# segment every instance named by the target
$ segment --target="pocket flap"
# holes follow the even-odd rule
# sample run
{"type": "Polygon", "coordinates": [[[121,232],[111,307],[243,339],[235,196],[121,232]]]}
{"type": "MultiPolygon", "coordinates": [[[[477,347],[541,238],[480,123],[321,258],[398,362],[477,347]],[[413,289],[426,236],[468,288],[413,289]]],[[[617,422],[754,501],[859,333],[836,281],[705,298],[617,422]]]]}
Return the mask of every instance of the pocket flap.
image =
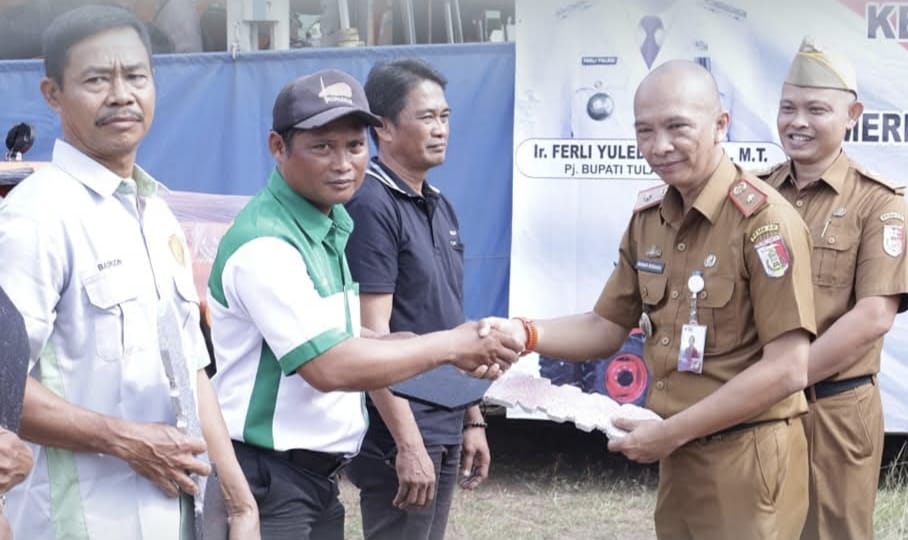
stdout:
{"type": "Polygon", "coordinates": [[[813,240],[813,245],[815,249],[827,249],[837,251],[846,251],[851,249],[857,240],[854,235],[845,233],[841,234],[837,231],[832,230],[824,232],[826,234],[819,233],[815,234],[813,240]]]}
{"type": "Polygon", "coordinates": [[[664,273],[660,274],[650,273],[640,271],[638,275],[639,288],[642,302],[649,305],[657,305],[664,299],[667,281],[667,277],[664,273]]]}
{"type": "Polygon", "coordinates": [[[99,309],[106,310],[130,300],[137,298],[137,294],[135,288],[129,279],[120,269],[116,268],[94,273],[83,280],[85,291],[90,303],[99,309]]]}
{"type": "Polygon", "coordinates": [[[710,276],[705,281],[704,290],[698,294],[698,304],[703,307],[714,308],[719,308],[727,305],[731,300],[734,290],[735,280],[729,276],[710,276]]]}

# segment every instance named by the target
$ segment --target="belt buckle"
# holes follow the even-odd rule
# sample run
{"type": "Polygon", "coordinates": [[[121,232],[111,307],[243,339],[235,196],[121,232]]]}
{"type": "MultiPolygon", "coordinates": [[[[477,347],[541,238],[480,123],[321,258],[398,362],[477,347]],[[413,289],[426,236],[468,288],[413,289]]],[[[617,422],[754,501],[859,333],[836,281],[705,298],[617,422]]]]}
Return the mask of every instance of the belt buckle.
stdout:
{"type": "Polygon", "coordinates": [[[815,385],[810,385],[804,389],[805,396],[808,402],[816,402],[817,400],[816,390],[815,385]]]}
{"type": "Polygon", "coordinates": [[[336,476],[341,470],[349,464],[351,460],[345,457],[339,457],[337,462],[326,475],[327,477],[332,478],[336,476]]]}

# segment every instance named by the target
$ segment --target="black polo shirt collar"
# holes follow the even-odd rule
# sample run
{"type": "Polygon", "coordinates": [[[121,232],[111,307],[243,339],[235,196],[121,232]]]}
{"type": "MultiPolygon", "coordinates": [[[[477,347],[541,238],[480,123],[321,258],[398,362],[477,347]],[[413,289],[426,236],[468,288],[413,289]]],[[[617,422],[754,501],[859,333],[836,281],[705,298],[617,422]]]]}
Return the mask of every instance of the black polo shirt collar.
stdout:
{"type": "Polygon", "coordinates": [[[418,194],[404,181],[393,171],[381,162],[376,155],[371,160],[367,169],[366,174],[375,178],[380,182],[399,194],[405,195],[411,198],[437,197],[441,190],[431,185],[428,181],[423,181],[423,194],[418,194]]]}

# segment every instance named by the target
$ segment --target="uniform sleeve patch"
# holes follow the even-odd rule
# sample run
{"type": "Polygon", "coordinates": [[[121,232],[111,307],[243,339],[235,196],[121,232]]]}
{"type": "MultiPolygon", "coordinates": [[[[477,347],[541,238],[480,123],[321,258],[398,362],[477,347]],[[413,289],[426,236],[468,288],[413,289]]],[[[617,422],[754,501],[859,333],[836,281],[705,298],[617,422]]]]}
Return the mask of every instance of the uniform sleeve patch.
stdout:
{"type": "Polygon", "coordinates": [[[883,232],[883,249],[886,254],[895,257],[900,257],[904,251],[905,235],[903,225],[900,224],[896,225],[884,225],[883,232]]]}
{"type": "Polygon", "coordinates": [[[790,266],[790,257],[786,246],[782,236],[775,234],[762,239],[754,245],[754,247],[762,264],[763,269],[767,276],[775,278],[784,276],[790,266]]]}
{"type": "Polygon", "coordinates": [[[778,223],[771,223],[761,226],[754,230],[750,236],[751,243],[755,242],[759,238],[762,236],[772,232],[778,232],[780,228],[778,223]]]}
{"type": "Polygon", "coordinates": [[[887,212],[880,215],[880,220],[884,222],[886,221],[895,219],[904,222],[904,217],[901,213],[895,212],[887,212]]]}

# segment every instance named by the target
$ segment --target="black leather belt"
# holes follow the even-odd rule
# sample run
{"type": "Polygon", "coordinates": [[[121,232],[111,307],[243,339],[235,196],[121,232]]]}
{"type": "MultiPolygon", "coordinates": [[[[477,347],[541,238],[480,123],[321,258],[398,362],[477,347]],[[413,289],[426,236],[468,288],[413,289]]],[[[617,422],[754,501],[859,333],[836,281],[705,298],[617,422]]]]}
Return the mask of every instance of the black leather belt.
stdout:
{"type": "Polygon", "coordinates": [[[284,459],[303,469],[330,478],[335,476],[352,460],[342,454],[338,454],[315,451],[304,449],[293,449],[285,451],[276,451],[246,444],[235,440],[234,445],[241,445],[254,451],[284,459]]]}
{"type": "Polygon", "coordinates": [[[866,375],[847,379],[832,381],[823,381],[806,388],[805,394],[809,402],[840,394],[844,392],[873,382],[873,376],[866,375]]]}
{"type": "Polygon", "coordinates": [[[764,420],[737,424],[719,431],[710,435],[705,436],[696,440],[700,442],[708,442],[719,441],[732,434],[738,432],[748,430],[767,424],[779,422],[790,422],[790,419],[770,419],[768,420],[764,420]]]}
{"type": "Polygon", "coordinates": [[[289,461],[294,464],[305,469],[327,477],[335,477],[351,460],[342,454],[337,454],[314,451],[303,449],[293,449],[285,452],[289,461]]]}

